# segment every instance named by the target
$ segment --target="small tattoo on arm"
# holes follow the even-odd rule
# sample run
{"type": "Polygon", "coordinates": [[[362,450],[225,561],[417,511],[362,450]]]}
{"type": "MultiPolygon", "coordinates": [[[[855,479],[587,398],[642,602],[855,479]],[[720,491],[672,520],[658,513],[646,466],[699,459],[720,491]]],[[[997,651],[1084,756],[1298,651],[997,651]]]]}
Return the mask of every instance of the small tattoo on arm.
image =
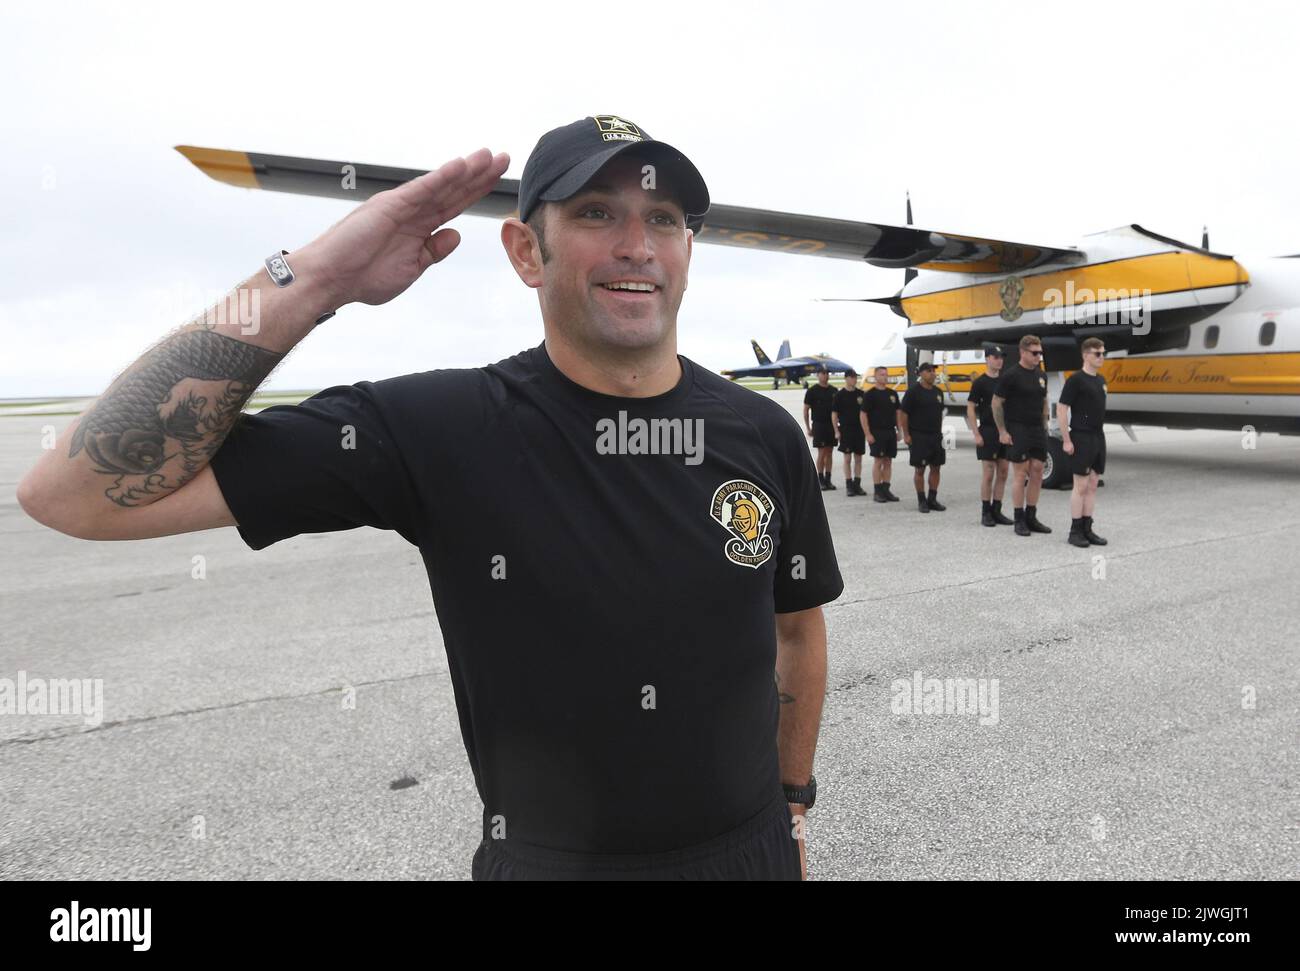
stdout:
{"type": "Polygon", "coordinates": [[[779,704],[788,704],[796,701],[795,697],[788,693],[780,691],[780,676],[777,672],[774,676],[778,694],[778,700],[779,704]]]}

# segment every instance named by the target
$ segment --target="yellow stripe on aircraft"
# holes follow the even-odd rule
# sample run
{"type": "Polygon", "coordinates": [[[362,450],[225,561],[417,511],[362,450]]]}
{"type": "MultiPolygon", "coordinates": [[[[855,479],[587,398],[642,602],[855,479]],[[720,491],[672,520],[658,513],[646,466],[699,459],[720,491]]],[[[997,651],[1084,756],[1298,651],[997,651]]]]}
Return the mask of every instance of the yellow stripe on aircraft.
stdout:
{"type": "MultiPolygon", "coordinates": [[[[1025,288],[1018,303],[1021,309],[1027,311],[1042,309],[1055,302],[1064,305],[1069,281],[1076,295],[1082,290],[1091,290],[1095,299],[1098,290],[1151,291],[1152,295],[1180,291],[1247,283],[1247,272],[1236,261],[1183,251],[1176,251],[1143,256],[1019,277],[1025,288]],[[1059,291],[1061,297],[1049,296],[1049,290],[1059,291]]],[[[999,315],[1004,306],[1001,294],[1002,280],[903,298],[902,305],[912,325],[999,315]]]]}
{"type": "Polygon", "coordinates": [[[198,168],[215,180],[239,187],[259,189],[259,184],[247,154],[243,152],[187,146],[175,146],[176,150],[182,154],[198,168]]]}
{"type": "Polygon", "coordinates": [[[1293,394],[1300,390],[1300,353],[1272,353],[1193,356],[1119,358],[1107,361],[1102,371],[1111,393],[1178,393],[1243,395],[1252,394],[1293,394]]]}
{"type": "MultiPolygon", "coordinates": [[[[1270,352],[1266,353],[1189,356],[1150,356],[1109,359],[1101,369],[1111,393],[1142,393],[1250,395],[1300,394],[1300,353],[1270,352]]],[[[951,369],[951,375],[941,374],[940,386],[946,391],[956,393],[968,392],[972,381],[986,371],[984,364],[966,364],[957,362],[939,366],[940,370],[951,369]],[[959,375],[969,380],[955,380],[959,375]]]]}

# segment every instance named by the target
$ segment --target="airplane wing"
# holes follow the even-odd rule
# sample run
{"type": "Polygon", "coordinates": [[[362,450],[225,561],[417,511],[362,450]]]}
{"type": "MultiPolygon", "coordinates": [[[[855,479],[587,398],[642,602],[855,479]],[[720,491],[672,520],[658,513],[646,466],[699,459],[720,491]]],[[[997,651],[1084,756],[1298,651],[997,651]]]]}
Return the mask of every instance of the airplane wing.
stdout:
{"type": "MultiPolygon", "coordinates": [[[[688,223],[701,242],[770,251],[860,261],[887,268],[915,268],[962,273],[994,273],[1023,270],[1047,264],[1080,263],[1086,258],[1075,248],[1058,248],[881,224],[715,204],[704,218],[696,217],[688,223]]],[[[178,145],[178,151],[213,179],[241,187],[360,201],[423,174],[423,170],[178,145]]],[[[466,210],[473,215],[504,218],[517,212],[518,180],[501,178],[496,188],[466,210]]]]}

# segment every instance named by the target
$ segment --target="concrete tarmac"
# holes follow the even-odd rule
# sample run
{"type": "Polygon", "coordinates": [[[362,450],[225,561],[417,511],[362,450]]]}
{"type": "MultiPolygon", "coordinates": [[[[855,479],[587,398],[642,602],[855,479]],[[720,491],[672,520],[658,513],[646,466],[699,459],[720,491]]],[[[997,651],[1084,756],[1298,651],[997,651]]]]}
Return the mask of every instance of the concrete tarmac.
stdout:
{"type": "MultiPolygon", "coordinates": [[[[939,490],[948,512],[918,514],[903,450],[892,482],[901,504],[846,497],[838,452],[835,491],[824,496],[847,589],[827,610],[830,675],[817,757],[818,803],[807,819],[812,879],[1294,879],[1300,860],[1296,743],[1299,688],[1300,439],[1264,435],[1247,451],[1237,433],[1138,429],[1138,443],[1109,428],[1110,463],[1094,519],[1110,546],[1084,551],[1067,546],[1069,491],[1043,493],[1039,515],[1056,533],[1020,539],[1009,527],[981,528],[973,441],[960,427],[939,490]],[[911,711],[913,681],[956,678],[984,683],[985,714],[911,711]]],[[[0,678],[103,678],[104,720],[91,726],[79,715],[0,714],[0,879],[468,878],[481,810],[459,733],[445,655],[419,553],[395,534],[369,529],[298,537],[253,554],[232,528],[131,543],[85,543],[39,526],[16,506],[15,483],[40,454],[43,425],[62,431],[69,416],[0,417],[0,678]]],[[[768,392],[797,414],[801,391],[768,392]]]]}

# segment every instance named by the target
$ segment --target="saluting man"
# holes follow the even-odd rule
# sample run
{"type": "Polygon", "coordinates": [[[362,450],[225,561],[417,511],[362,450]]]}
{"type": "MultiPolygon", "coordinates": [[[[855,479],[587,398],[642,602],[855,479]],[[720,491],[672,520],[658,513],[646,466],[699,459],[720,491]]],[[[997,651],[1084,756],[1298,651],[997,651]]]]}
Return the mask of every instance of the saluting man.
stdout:
{"type": "Polygon", "coordinates": [[[496,186],[510,159],[484,149],[370,198],[312,242],[285,255],[278,250],[240,286],[260,293],[259,330],[243,334],[239,314],[214,312],[166,337],[126,370],[69,429],[69,447],[47,452],[17,486],[21,507],[39,522],[86,540],[136,539],[233,526],[255,551],[297,535],[369,526],[393,530],[421,551],[448,657],[462,734],[483,810],[483,830],[471,867],[475,879],[801,879],[805,830],[793,824],[816,800],[812,769],[826,680],[826,632],[821,607],[843,590],[812,458],[799,425],[781,406],[677,355],[677,322],[698,218],[710,207],[705,180],[685,155],[624,118],[595,114],[543,134],[523,168],[516,217],[503,221],[500,239],[515,274],[538,295],[543,341],[485,368],[430,370],[327,389],[301,403],[240,417],[241,406],[285,355],[333,312],[354,303],[386,304],[456,249],[460,235],[443,225],[496,186]],[[645,428],[678,430],[650,446],[645,428]]]}

